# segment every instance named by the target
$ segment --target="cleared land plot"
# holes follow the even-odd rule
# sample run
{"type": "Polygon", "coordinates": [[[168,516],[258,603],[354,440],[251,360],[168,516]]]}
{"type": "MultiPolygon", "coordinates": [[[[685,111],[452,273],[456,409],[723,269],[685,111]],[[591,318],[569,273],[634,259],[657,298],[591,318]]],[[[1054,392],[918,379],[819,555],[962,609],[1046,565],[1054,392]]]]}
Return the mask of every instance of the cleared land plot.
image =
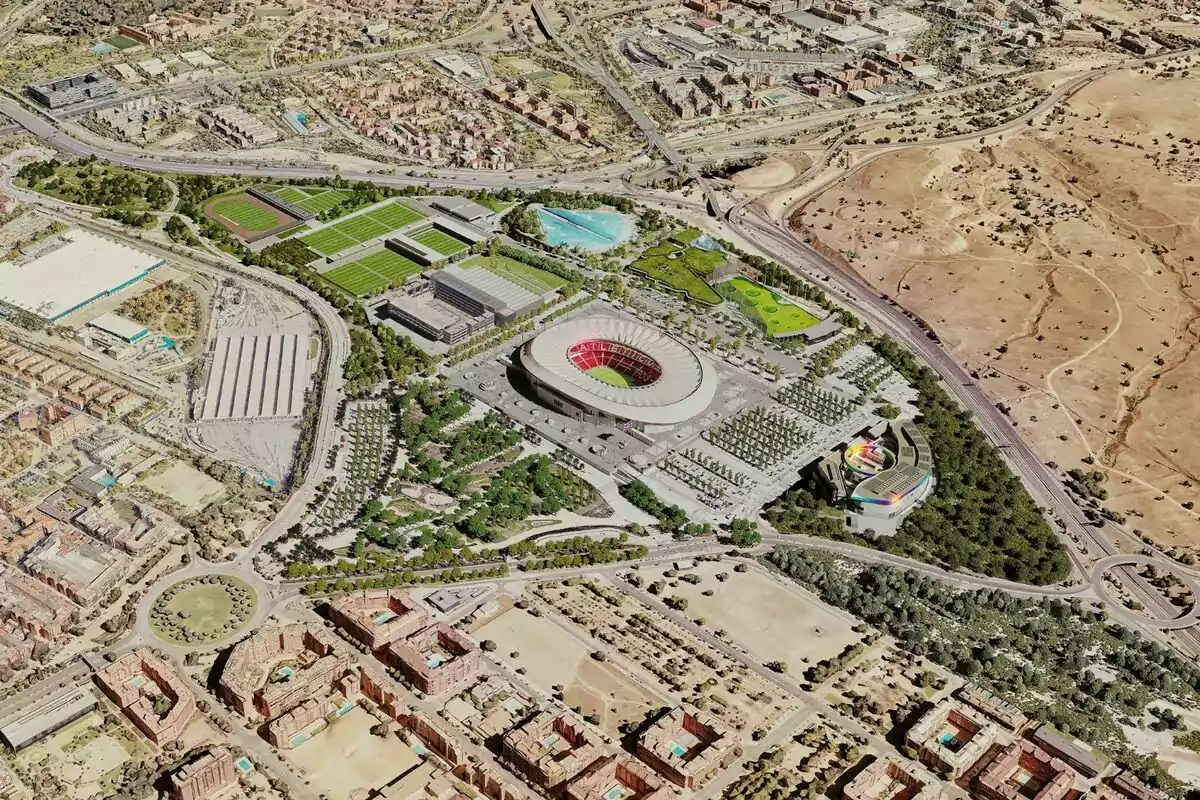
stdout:
{"type": "Polygon", "coordinates": [[[467,249],[467,245],[460,240],[440,230],[430,229],[411,237],[416,241],[430,248],[443,255],[449,256],[467,249]]]}
{"type": "Polygon", "coordinates": [[[795,698],[780,693],[777,688],[752,672],[745,663],[732,659],[666,620],[650,612],[640,603],[619,593],[611,583],[582,580],[571,585],[546,583],[531,589],[532,599],[547,620],[556,620],[581,636],[592,635],[603,642],[610,659],[607,663],[616,664],[614,651],[626,660],[620,663],[636,665],[635,677],[643,676],[643,686],[668,687],[680,698],[701,705],[735,730],[772,729],[796,706],[795,698]]]}
{"type": "Polygon", "coordinates": [[[68,800],[83,800],[97,794],[108,795],[115,789],[124,766],[138,750],[132,734],[119,723],[107,725],[102,714],[91,712],[17,755],[16,764],[36,775],[38,769],[49,769],[65,786],[67,791],[58,796],[68,800]]]}
{"type": "Polygon", "coordinates": [[[123,35],[115,35],[102,40],[106,43],[119,50],[125,50],[141,45],[138,41],[123,35]]]}
{"type": "Polygon", "coordinates": [[[464,268],[472,266],[480,266],[520,286],[540,295],[560,288],[567,284],[566,280],[554,274],[502,255],[481,256],[470,258],[463,263],[464,268]]]}
{"type": "Polygon", "coordinates": [[[700,583],[694,585],[680,580],[677,585],[664,590],[664,595],[675,595],[687,599],[687,615],[705,618],[707,626],[723,629],[750,652],[764,662],[776,660],[787,662],[798,675],[800,664],[812,664],[838,656],[844,648],[861,640],[861,636],[851,630],[851,624],[817,602],[777,582],[768,574],[754,567],[744,573],[734,572],[730,564],[701,562],[689,573],[701,577],[700,583]],[[723,583],[715,578],[717,573],[728,574],[723,583]],[[712,596],[704,596],[703,591],[713,591],[712,596]]]}
{"type": "Polygon", "coordinates": [[[149,476],[139,479],[138,484],[171,498],[188,510],[198,512],[211,503],[221,498],[225,493],[224,486],[191,466],[182,462],[174,461],[165,469],[160,472],[155,469],[149,471],[149,476]]]}
{"type": "Polygon", "coordinates": [[[546,617],[535,617],[523,610],[512,608],[478,630],[475,635],[482,639],[491,639],[497,643],[496,655],[513,668],[523,667],[527,670],[526,677],[546,692],[551,693],[555,685],[563,686],[565,700],[569,705],[580,708],[583,715],[596,713],[601,719],[601,727],[612,735],[619,736],[618,726],[624,721],[641,720],[647,712],[668,703],[668,698],[652,694],[625,672],[611,663],[602,663],[591,659],[589,646],[546,617]]]}
{"type": "Polygon", "coordinates": [[[357,707],[293,750],[282,751],[286,759],[297,766],[323,794],[338,800],[347,800],[354,793],[363,789],[379,788],[419,764],[421,760],[414,751],[394,735],[379,737],[369,733],[378,720],[361,708],[357,707]]]}
{"type": "Polygon", "coordinates": [[[244,193],[215,198],[205,205],[204,210],[205,215],[221,224],[236,235],[248,240],[262,237],[274,231],[286,229],[300,222],[297,218],[287,214],[263,201],[244,193]]]}
{"type": "Polygon", "coordinates": [[[399,203],[394,203],[375,210],[351,217],[324,227],[311,234],[298,238],[302,243],[324,255],[329,255],[388,233],[422,218],[423,214],[399,203]]]}
{"type": "Polygon", "coordinates": [[[767,334],[771,336],[785,335],[805,329],[817,323],[819,319],[802,308],[784,300],[770,290],[744,278],[736,277],[727,282],[728,291],[734,294],[732,298],[744,312],[753,316],[764,325],[767,334]]]}

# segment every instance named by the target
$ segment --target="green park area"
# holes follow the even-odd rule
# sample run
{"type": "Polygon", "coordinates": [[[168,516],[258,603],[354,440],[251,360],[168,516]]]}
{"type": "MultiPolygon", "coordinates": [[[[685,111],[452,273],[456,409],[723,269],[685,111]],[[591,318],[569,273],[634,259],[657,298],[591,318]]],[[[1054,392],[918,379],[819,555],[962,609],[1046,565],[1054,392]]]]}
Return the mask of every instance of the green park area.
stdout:
{"type": "Polygon", "coordinates": [[[335,222],[299,238],[303,244],[321,254],[327,256],[389,233],[423,218],[425,214],[398,202],[391,203],[335,222]]]}
{"type": "Polygon", "coordinates": [[[768,336],[785,336],[808,328],[821,320],[798,306],[784,299],[768,288],[740,276],[736,276],[720,285],[721,294],[738,305],[741,312],[761,327],[768,336]]]}
{"type": "Polygon", "coordinates": [[[339,266],[334,269],[322,274],[323,278],[356,297],[368,297],[404,283],[407,278],[422,271],[422,266],[400,254],[385,248],[355,261],[339,266]]]}
{"type": "Polygon", "coordinates": [[[321,187],[310,187],[280,186],[268,188],[268,192],[275,197],[310,213],[317,215],[332,209],[351,197],[351,192],[344,190],[321,187]]]}
{"type": "Polygon", "coordinates": [[[444,256],[450,256],[467,249],[468,245],[462,241],[438,229],[433,228],[411,236],[413,240],[427,247],[444,256]]]}
{"type": "Polygon", "coordinates": [[[488,270],[536,294],[542,295],[560,288],[567,283],[565,279],[546,271],[502,255],[477,255],[461,263],[464,268],[478,266],[488,270]]]}
{"type": "Polygon", "coordinates": [[[252,619],[258,600],[255,591],[244,581],[229,575],[207,575],[186,579],[170,586],[156,598],[150,612],[150,623],[156,634],[165,640],[187,644],[201,644],[224,639],[241,629],[252,619]]]}
{"type": "Polygon", "coordinates": [[[45,161],[35,161],[24,164],[17,170],[14,183],[17,187],[30,189],[66,202],[126,211],[165,210],[169,205],[173,196],[170,184],[163,177],[85,159],[62,161],[56,157],[45,161]]]}
{"type": "Polygon", "coordinates": [[[629,266],[631,270],[682,292],[696,301],[715,306],[721,299],[705,280],[724,260],[724,254],[719,251],[709,251],[687,245],[672,237],[648,248],[629,266]]]}

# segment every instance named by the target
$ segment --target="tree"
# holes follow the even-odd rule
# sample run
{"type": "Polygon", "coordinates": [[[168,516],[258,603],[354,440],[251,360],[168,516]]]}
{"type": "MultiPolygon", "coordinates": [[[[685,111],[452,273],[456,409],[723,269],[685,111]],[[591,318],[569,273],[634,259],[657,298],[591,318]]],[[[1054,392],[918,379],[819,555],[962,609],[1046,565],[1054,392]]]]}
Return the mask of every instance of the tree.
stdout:
{"type": "Polygon", "coordinates": [[[788,666],[786,662],[775,660],[766,663],[764,666],[773,671],[779,673],[786,673],[788,670],[788,666]]]}
{"type": "Polygon", "coordinates": [[[490,639],[485,639],[480,644],[481,649],[485,652],[494,652],[497,650],[498,646],[496,642],[490,639]]]}
{"type": "Polygon", "coordinates": [[[757,522],[741,518],[734,518],[730,524],[730,542],[737,547],[753,547],[762,543],[762,537],[757,528],[757,522]]]}

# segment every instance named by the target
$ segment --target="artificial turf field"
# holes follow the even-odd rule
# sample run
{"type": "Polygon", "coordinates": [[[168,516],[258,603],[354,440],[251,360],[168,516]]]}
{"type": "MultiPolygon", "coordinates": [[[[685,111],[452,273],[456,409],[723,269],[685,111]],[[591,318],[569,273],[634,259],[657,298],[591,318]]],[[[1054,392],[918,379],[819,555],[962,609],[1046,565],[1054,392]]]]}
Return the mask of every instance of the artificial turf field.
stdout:
{"type": "Polygon", "coordinates": [[[370,296],[382,292],[390,286],[399,286],[410,276],[419,273],[424,268],[400,254],[385,249],[322,274],[322,277],[353,295],[360,297],[370,296]]]}
{"type": "Polygon", "coordinates": [[[400,203],[393,203],[374,210],[349,217],[321,228],[308,235],[300,237],[300,241],[322,255],[328,256],[400,228],[422,218],[424,214],[400,203]]]}
{"type": "Polygon", "coordinates": [[[246,194],[235,194],[216,198],[207,203],[204,208],[204,213],[236,234],[248,240],[258,238],[266,232],[288,227],[300,221],[258,199],[246,194]]]}

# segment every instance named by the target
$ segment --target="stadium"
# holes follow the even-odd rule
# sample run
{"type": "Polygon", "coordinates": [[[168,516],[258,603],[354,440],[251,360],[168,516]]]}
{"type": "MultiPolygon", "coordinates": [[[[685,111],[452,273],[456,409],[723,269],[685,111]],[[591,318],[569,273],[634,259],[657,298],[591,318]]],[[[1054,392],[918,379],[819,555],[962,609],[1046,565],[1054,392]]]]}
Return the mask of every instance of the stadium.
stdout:
{"type": "Polygon", "coordinates": [[[682,342],[653,327],[628,319],[596,316],[571,320],[552,327],[525,343],[520,350],[520,363],[539,399],[549,407],[575,419],[593,423],[628,423],[635,427],[676,425],[701,414],[715,397],[717,377],[712,366],[682,342]]]}

